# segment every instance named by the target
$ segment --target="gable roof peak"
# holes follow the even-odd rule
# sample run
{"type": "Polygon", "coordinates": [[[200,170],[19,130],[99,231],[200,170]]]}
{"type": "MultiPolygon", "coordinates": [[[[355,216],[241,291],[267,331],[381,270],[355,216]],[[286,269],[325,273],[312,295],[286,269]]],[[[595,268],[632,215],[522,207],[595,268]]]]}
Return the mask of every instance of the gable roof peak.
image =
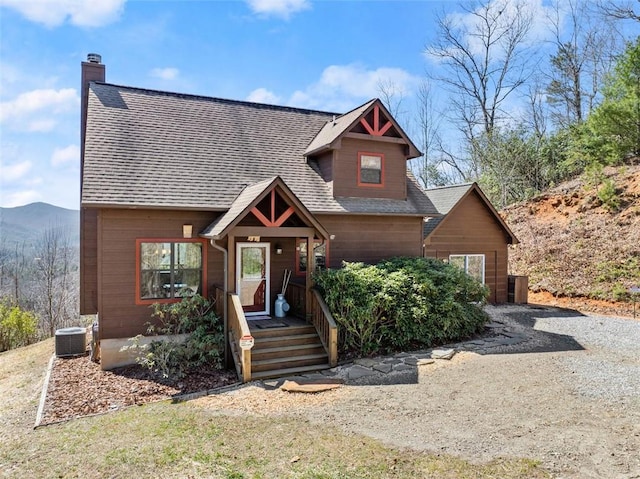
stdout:
{"type": "MultiPolygon", "coordinates": [[[[383,115],[387,118],[389,125],[393,127],[410,148],[410,158],[418,157],[421,154],[408,136],[400,126],[379,98],[374,98],[340,116],[330,119],[327,123],[312,140],[304,152],[305,157],[325,150],[331,149],[336,141],[348,133],[361,121],[375,108],[376,119],[380,108],[383,115]]],[[[382,136],[383,130],[378,136],[382,136]]]]}

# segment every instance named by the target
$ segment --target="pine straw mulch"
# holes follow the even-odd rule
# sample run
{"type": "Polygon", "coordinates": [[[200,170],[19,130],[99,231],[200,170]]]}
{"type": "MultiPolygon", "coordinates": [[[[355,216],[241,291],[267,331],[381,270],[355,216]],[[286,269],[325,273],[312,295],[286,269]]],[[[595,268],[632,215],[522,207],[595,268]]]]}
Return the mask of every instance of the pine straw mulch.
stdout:
{"type": "Polygon", "coordinates": [[[92,362],[88,355],[70,358],[54,358],[40,425],[44,425],[76,418],[109,412],[133,405],[138,405],[191,393],[206,391],[232,384],[237,382],[237,376],[232,371],[202,368],[195,374],[191,374],[180,380],[172,382],[164,380],[151,372],[137,365],[128,366],[106,371],[102,370],[99,364],[92,362]]]}

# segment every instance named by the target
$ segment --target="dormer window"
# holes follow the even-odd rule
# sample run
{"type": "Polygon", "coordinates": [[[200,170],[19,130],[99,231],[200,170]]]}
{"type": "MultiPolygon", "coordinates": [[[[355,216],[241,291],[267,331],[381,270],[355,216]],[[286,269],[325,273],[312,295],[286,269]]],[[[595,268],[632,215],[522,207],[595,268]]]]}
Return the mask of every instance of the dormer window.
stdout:
{"type": "Polygon", "coordinates": [[[358,175],[358,186],[375,186],[380,187],[384,186],[384,154],[372,153],[358,152],[358,159],[359,166],[358,175]]]}

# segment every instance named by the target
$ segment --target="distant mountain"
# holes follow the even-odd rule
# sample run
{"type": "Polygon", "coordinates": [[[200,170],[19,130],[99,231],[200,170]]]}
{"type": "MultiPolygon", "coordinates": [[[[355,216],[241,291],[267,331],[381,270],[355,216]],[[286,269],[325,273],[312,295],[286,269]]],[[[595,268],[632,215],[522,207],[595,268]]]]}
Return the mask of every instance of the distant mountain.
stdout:
{"type": "Polygon", "coordinates": [[[34,246],[45,230],[51,227],[63,227],[72,246],[79,246],[79,211],[62,208],[45,203],[39,202],[23,206],[11,208],[0,208],[0,248],[10,248],[24,243],[29,247],[34,246]]]}

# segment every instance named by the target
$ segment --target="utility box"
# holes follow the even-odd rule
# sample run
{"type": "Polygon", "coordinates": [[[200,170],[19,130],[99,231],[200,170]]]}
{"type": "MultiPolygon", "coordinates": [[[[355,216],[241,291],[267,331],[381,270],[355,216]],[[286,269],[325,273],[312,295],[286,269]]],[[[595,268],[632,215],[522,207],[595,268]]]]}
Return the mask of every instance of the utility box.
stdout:
{"type": "Polygon", "coordinates": [[[508,275],[508,303],[524,304],[528,304],[528,276],[524,276],[508,275]]]}
{"type": "Polygon", "coordinates": [[[55,352],[57,357],[65,357],[81,355],[85,354],[87,341],[86,340],[86,328],[78,327],[70,327],[56,330],[55,335],[55,352]]]}

